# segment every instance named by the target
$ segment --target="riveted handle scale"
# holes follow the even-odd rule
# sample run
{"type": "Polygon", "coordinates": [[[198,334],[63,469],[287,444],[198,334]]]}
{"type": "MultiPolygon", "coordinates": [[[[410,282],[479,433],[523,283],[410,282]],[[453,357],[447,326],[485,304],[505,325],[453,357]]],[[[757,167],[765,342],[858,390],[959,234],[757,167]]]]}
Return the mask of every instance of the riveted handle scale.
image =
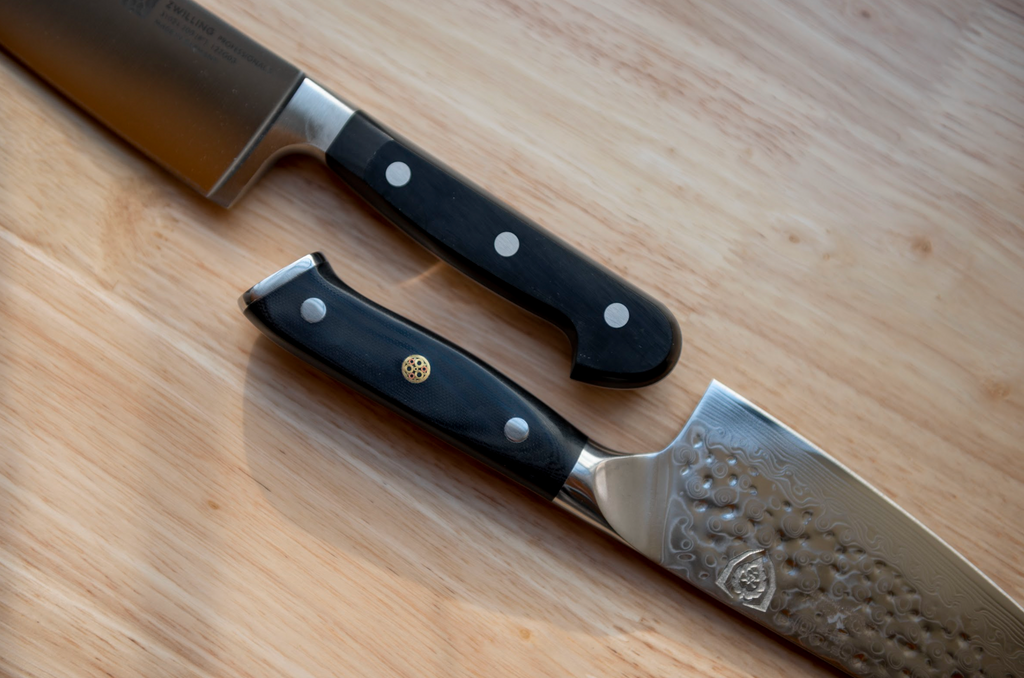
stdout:
{"type": "Polygon", "coordinates": [[[558,493],[577,460],[585,442],[584,436],[555,412],[501,374],[452,343],[366,299],[340,280],[320,254],[304,258],[317,264],[277,285],[263,296],[246,302],[245,315],[268,337],[297,356],[549,499],[558,493]]]}
{"type": "Polygon", "coordinates": [[[431,251],[488,288],[559,327],[569,337],[573,351],[572,379],[607,387],[630,388],[653,383],[668,374],[678,361],[681,345],[680,330],[674,317],[664,306],[515,211],[495,199],[361,113],[355,113],[326,152],[327,164],[375,208],[431,251]]]}

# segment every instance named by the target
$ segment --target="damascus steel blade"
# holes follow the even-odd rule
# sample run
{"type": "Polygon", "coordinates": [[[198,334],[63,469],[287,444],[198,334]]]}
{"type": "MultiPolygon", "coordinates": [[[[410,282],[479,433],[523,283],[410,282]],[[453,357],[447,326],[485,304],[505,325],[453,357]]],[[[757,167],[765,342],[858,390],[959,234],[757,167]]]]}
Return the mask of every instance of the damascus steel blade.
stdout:
{"type": "Polygon", "coordinates": [[[605,529],[703,591],[851,674],[870,676],[1024,676],[1024,610],[948,544],[829,455],[724,386],[713,382],[679,437],[661,453],[628,456],[589,444],[558,499],[559,504],[605,529]]]}

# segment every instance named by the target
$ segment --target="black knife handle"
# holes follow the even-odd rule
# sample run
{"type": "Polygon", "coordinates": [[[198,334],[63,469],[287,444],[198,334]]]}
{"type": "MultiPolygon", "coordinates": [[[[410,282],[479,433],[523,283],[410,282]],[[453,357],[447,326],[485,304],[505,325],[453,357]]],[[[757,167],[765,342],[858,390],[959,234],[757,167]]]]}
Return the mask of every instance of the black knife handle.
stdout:
{"type": "Polygon", "coordinates": [[[558,326],[569,337],[573,351],[572,379],[607,387],[628,388],[648,385],[666,376],[676,364],[681,350],[681,335],[675,318],[664,306],[515,211],[509,208],[361,113],[354,114],[325,153],[327,164],[377,210],[438,256],[502,296],[558,326]]]}
{"type": "Polygon", "coordinates": [[[319,253],[305,257],[251,289],[241,298],[245,315],[268,337],[297,356],[398,413],[550,500],[557,494],[575,464],[587,439],[553,410],[477,358],[435,334],[366,299],[342,282],[319,253]]]}

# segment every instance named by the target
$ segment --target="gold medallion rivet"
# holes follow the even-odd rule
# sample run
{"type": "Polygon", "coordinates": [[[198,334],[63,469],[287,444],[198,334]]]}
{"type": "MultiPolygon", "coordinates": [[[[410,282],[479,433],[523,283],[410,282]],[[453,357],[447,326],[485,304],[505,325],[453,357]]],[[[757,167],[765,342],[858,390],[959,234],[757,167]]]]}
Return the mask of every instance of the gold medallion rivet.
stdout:
{"type": "Polygon", "coordinates": [[[401,370],[404,378],[411,383],[417,384],[426,381],[430,375],[430,362],[422,355],[415,354],[409,356],[403,361],[401,370]]]}

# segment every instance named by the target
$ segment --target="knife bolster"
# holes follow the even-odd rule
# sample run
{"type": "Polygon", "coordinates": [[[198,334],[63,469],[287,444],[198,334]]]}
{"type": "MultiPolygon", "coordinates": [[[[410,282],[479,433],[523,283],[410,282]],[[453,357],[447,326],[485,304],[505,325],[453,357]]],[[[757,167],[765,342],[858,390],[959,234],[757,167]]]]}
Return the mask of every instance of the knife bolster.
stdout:
{"type": "Polygon", "coordinates": [[[287,154],[302,153],[323,159],[326,150],[356,111],[335,95],[308,78],[302,76],[278,114],[271,119],[265,130],[254,139],[206,196],[224,207],[230,207],[280,158],[287,154]]]}

